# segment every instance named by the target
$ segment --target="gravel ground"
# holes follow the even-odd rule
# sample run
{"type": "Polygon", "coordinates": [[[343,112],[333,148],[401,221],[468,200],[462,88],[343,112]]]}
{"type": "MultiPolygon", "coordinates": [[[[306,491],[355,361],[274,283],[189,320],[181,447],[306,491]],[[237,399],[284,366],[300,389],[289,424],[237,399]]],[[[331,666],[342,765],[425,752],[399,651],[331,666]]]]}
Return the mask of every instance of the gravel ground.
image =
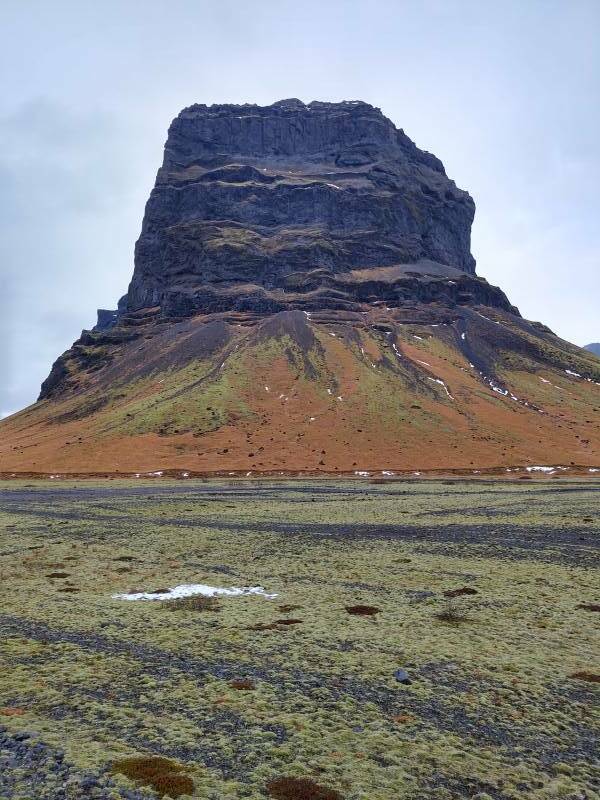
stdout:
{"type": "Polygon", "coordinates": [[[89,774],[78,771],[74,765],[65,760],[65,752],[51,747],[39,739],[39,735],[34,731],[24,731],[11,734],[5,726],[0,725],[0,798],[13,798],[21,800],[76,800],[76,798],[88,798],[95,800],[145,800],[156,797],[154,793],[141,790],[124,789],[117,786],[108,773],[89,774]]]}

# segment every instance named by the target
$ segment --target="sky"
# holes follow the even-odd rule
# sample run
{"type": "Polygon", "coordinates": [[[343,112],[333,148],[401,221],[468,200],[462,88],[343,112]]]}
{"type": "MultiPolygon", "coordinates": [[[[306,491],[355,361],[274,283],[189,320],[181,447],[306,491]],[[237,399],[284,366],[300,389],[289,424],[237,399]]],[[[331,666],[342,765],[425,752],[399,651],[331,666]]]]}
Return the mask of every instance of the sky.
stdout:
{"type": "Polygon", "coordinates": [[[600,340],[600,102],[600,0],[423,0],[417,1],[211,0],[1,0],[0,17],[0,417],[33,403],[53,361],[96,321],[96,308],[114,308],[129,283],[144,207],[153,184],[171,118],[191,103],[245,102],[268,104],[283,98],[336,101],[359,99],[378,107],[420,147],[441,157],[448,175],[473,195],[477,208],[471,243],[479,274],[504,289],[526,318],[543,321],[562,337],[579,345],[600,340]]]}

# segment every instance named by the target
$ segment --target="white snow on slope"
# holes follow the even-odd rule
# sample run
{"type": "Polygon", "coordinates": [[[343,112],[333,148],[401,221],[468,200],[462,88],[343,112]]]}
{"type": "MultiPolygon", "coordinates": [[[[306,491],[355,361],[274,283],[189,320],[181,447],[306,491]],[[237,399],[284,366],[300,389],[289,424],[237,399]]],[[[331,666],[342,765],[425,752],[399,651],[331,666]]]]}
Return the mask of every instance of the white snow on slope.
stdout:
{"type": "Polygon", "coordinates": [[[535,472],[552,473],[558,470],[564,471],[568,468],[561,466],[529,466],[525,468],[529,472],[535,472]]]}
{"type": "Polygon", "coordinates": [[[229,588],[217,587],[201,584],[184,584],[169,589],[165,592],[147,592],[119,593],[112,595],[112,599],[133,600],[163,600],[180,598],[201,595],[208,597],[220,595],[234,596],[249,595],[260,595],[266,598],[271,599],[277,597],[277,594],[268,594],[263,587],[259,586],[251,587],[233,587],[229,588]]]}
{"type": "Polygon", "coordinates": [[[445,383],[440,379],[429,377],[427,379],[438,384],[442,385],[447,395],[450,399],[454,400],[453,396],[450,393],[445,383]]]}

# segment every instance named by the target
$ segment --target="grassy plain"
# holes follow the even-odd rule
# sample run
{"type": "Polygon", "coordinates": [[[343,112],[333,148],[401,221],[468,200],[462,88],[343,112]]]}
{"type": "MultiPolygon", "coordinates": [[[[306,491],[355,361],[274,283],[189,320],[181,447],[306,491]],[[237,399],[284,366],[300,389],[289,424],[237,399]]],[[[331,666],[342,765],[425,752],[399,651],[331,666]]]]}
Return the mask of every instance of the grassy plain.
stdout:
{"type": "Polygon", "coordinates": [[[273,797],[366,800],[477,798],[481,800],[600,798],[594,749],[598,720],[598,584],[599,483],[572,480],[478,481],[145,481],[112,481],[1,482],[0,486],[0,728],[22,745],[5,756],[0,798],[146,798],[154,792],[110,770],[122,759],[151,755],[171,758],[193,783],[193,797],[214,800],[273,797]],[[193,582],[223,587],[260,585],[278,597],[224,596],[206,604],[113,600],[114,593],[157,590],[193,582]],[[50,756],[63,750],[65,767],[59,776],[49,765],[33,773],[26,749],[36,746],[50,756]],[[297,794],[279,794],[289,778],[310,779],[322,792],[297,783],[297,794]],[[348,613],[356,605],[371,606],[376,613],[348,613]],[[408,685],[395,679],[400,668],[408,673],[408,685]]]}

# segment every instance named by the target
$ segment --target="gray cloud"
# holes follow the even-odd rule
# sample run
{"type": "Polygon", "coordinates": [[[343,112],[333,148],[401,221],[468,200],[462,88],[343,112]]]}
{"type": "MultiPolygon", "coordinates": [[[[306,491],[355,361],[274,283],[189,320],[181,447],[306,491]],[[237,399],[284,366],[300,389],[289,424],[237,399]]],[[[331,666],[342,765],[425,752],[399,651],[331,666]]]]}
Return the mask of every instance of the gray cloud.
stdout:
{"type": "Polygon", "coordinates": [[[0,125],[0,414],[32,402],[53,361],[95,318],[96,307],[113,307],[130,279],[134,244],[171,118],[191,102],[270,102],[285,97],[332,100],[360,99],[377,105],[420,146],[437,154],[459,186],[469,189],[478,204],[472,242],[479,273],[503,287],[525,316],[544,321],[565,338],[582,344],[600,337],[597,303],[600,245],[598,224],[600,51],[597,45],[600,11],[598,0],[539,0],[484,3],[473,0],[333,0],[329,2],[206,0],[109,0],[96,4],[68,0],[4,0],[0,9],[2,31],[0,125]]]}
{"type": "Polygon", "coordinates": [[[0,118],[0,215],[2,230],[0,245],[1,281],[0,310],[2,341],[6,343],[0,354],[0,369],[4,377],[0,398],[0,413],[15,410],[35,399],[39,385],[57,356],[69,346],[82,328],[92,325],[98,304],[113,304],[116,296],[124,291],[130,274],[134,224],[139,226],[139,217],[131,213],[133,175],[119,145],[119,124],[107,114],[75,114],[47,100],[22,104],[14,113],[0,118]]]}

